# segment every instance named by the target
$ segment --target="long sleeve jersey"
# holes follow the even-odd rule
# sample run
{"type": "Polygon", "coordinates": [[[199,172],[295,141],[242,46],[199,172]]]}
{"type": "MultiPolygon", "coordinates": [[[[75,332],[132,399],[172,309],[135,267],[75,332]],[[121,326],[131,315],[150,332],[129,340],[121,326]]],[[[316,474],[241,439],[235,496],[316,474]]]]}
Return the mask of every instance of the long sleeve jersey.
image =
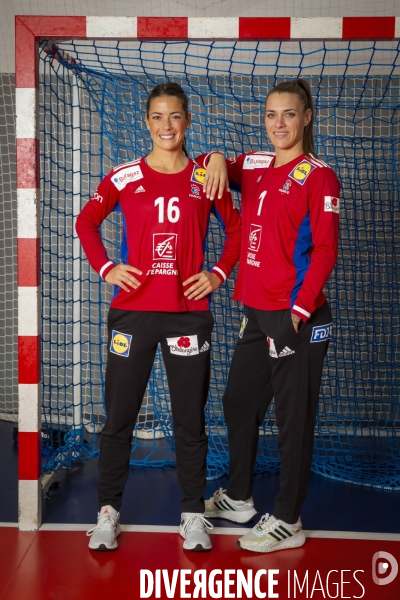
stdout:
{"type": "Polygon", "coordinates": [[[241,221],[239,212],[234,207],[229,191],[221,199],[211,202],[203,192],[204,169],[191,160],[183,171],[173,174],[162,174],[150,168],[144,158],[115,167],[104,179],[77,218],[76,230],[91,266],[103,279],[115,265],[109,258],[101,239],[100,224],[113,211],[119,211],[122,216],[123,230],[120,248],[120,258],[122,263],[138,268],[143,275],[132,274],[140,281],[139,287],[128,292],[116,285],[110,307],[123,310],[180,312],[209,309],[208,297],[199,300],[190,300],[184,296],[184,281],[202,270],[204,261],[204,251],[211,211],[215,214],[224,229],[226,238],[222,253],[219,260],[211,270],[224,282],[239,259],[241,234],[241,221]]]}
{"type": "MultiPolygon", "coordinates": [[[[251,307],[264,310],[279,310],[288,308],[304,321],[308,320],[312,313],[326,301],[322,290],[337,260],[340,196],[340,185],[335,173],[327,164],[311,155],[302,155],[282,166],[274,168],[275,154],[266,152],[253,152],[226,161],[230,180],[241,188],[242,242],[237,283],[233,297],[251,307]]],[[[209,155],[202,155],[198,160],[203,166],[207,165],[209,155]]]]}

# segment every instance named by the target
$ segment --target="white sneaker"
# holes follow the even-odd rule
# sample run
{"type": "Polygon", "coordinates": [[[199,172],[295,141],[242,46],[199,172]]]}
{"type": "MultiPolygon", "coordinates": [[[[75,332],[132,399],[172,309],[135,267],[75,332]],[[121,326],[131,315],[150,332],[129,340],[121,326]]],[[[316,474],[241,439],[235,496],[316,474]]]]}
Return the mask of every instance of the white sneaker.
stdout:
{"type": "Polygon", "coordinates": [[[109,505],[102,507],[98,515],[97,525],[93,528],[87,531],[86,535],[90,537],[89,544],[89,548],[93,550],[104,551],[117,549],[118,545],[116,538],[121,533],[120,522],[120,514],[114,508],[109,505]]]}
{"type": "Polygon", "coordinates": [[[211,541],[205,528],[213,529],[213,525],[207,521],[202,513],[181,513],[180,535],[184,538],[183,548],[187,550],[198,551],[208,551],[212,549],[211,541]]]}
{"type": "Polygon", "coordinates": [[[302,527],[300,516],[296,524],[289,524],[272,516],[267,513],[251,531],[240,538],[237,543],[243,549],[255,552],[271,552],[284,549],[301,547],[304,544],[306,539],[302,527]]]}
{"type": "Polygon", "coordinates": [[[252,519],[257,513],[254,507],[254,503],[252,497],[245,501],[237,501],[230,499],[221,487],[210,499],[205,501],[205,516],[208,518],[221,518],[230,520],[239,523],[246,523],[252,519]]]}

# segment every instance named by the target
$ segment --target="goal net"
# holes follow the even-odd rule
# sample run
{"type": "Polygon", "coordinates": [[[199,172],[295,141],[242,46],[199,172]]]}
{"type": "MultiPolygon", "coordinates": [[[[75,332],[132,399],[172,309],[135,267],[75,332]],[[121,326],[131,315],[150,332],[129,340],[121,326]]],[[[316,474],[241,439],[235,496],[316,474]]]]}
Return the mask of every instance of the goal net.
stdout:
{"type": "MultiPolygon", "coordinates": [[[[343,185],[339,261],[325,289],[334,315],[334,334],[323,375],[312,468],[315,472],[344,481],[386,488],[400,488],[400,422],[398,396],[400,365],[396,351],[399,340],[399,187],[398,168],[400,153],[399,96],[399,42],[253,42],[249,41],[225,42],[97,42],[86,41],[42,42],[40,50],[40,108],[42,227],[42,385],[43,447],[47,457],[44,470],[55,471],[76,461],[93,457],[98,451],[99,436],[105,419],[103,397],[106,350],[106,318],[112,291],[90,268],[74,232],[74,219],[111,167],[149,153],[152,144],[144,122],[146,97],[155,84],[169,80],[180,83],[189,97],[192,122],[187,142],[191,158],[217,147],[230,156],[256,149],[271,150],[263,128],[263,106],[268,89],[281,80],[304,77],[311,83],[316,109],[316,143],[318,155],[334,169],[343,185]]],[[[227,472],[229,458],[226,428],[221,401],[243,309],[232,300],[234,276],[213,295],[211,307],[215,317],[210,392],[206,411],[209,441],[208,476],[213,479],[227,472]]],[[[159,466],[175,464],[174,441],[168,389],[162,359],[158,352],[136,427],[130,462],[135,465],[159,466]]],[[[280,469],[276,438],[277,430],[273,402],[261,427],[256,472],[276,471],[280,469]]],[[[110,257],[117,262],[121,223],[115,212],[102,226],[102,236],[110,257]]],[[[206,259],[212,264],[220,252],[223,241],[218,223],[211,221],[206,259]]],[[[240,207],[240,195],[234,198],[240,207]]]]}

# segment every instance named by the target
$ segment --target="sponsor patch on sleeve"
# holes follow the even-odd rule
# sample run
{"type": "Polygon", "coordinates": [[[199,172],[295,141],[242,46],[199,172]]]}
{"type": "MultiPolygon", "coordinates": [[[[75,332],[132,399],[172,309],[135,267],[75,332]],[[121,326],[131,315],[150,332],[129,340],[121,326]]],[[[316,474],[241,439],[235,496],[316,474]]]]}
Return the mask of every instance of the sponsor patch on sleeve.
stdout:
{"type": "Polygon", "coordinates": [[[320,326],[315,326],[312,331],[311,339],[311,343],[319,342],[323,342],[331,339],[332,333],[332,323],[320,326]]]}
{"type": "Polygon", "coordinates": [[[183,356],[188,356],[195,355],[199,354],[198,337],[197,335],[190,335],[188,336],[183,336],[171,338],[167,338],[167,343],[170,348],[171,355],[172,354],[183,356]]]}
{"type": "Polygon", "coordinates": [[[131,335],[122,333],[114,330],[112,332],[112,336],[110,348],[110,352],[118,355],[124,357],[128,357],[129,355],[131,345],[132,337],[131,335]]]}
{"type": "Polygon", "coordinates": [[[297,182],[301,185],[303,185],[310,174],[316,167],[312,164],[306,160],[302,160],[298,165],[296,165],[289,175],[291,179],[297,182]]]}
{"type": "Polygon", "coordinates": [[[329,196],[325,196],[324,199],[324,211],[327,212],[332,212],[338,214],[339,214],[340,210],[340,199],[335,197],[329,196]]]}
{"type": "Polygon", "coordinates": [[[143,174],[139,165],[133,165],[122,169],[112,174],[111,179],[117,189],[121,191],[125,188],[127,184],[131,183],[143,178],[143,174]]]}
{"type": "Polygon", "coordinates": [[[103,196],[101,196],[96,190],[90,199],[90,200],[99,201],[97,202],[102,203],[103,201],[103,196]]]}

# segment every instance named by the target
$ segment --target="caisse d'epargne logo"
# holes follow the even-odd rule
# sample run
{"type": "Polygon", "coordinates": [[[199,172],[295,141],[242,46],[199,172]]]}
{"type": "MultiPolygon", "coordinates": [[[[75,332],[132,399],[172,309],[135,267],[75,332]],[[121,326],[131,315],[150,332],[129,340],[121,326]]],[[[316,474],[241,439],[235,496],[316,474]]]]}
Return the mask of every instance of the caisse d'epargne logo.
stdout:
{"type": "Polygon", "coordinates": [[[167,259],[170,260],[176,260],[177,233],[158,233],[153,235],[153,260],[167,259]]]}
{"type": "Polygon", "coordinates": [[[249,244],[248,249],[254,252],[258,251],[260,246],[261,240],[262,226],[254,225],[256,224],[251,224],[250,228],[249,239],[249,244]]]}

